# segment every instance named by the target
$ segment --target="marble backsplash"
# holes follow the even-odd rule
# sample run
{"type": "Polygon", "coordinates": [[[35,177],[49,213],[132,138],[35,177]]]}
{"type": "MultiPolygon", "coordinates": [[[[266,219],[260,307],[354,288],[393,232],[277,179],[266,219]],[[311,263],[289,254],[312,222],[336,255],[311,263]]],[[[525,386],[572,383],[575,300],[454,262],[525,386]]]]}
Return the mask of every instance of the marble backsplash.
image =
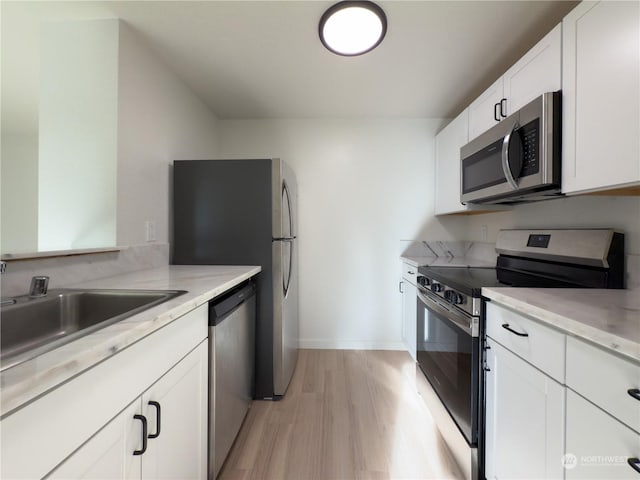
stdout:
{"type": "Polygon", "coordinates": [[[434,258],[445,259],[462,258],[478,260],[478,261],[495,265],[497,255],[495,251],[495,244],[482,242],[460,241],[437,241],[427,240],[423,241],[411,240],[401,240],[401,248],[402,252],[401,256],[419,258],[434,258]]]}
{"type": "Polygon", "coordinates": [[[45,258],[19,259],[7,261],[6,271],[0,279],[0,288],[3,298],[27,294],[32,276],[43,275],[49,276],[49,288],[60,288],[88,281],[134,271],[166,266],[169,262],[169,243],[155,243],[123,247],[117,251],[45,258]]]}

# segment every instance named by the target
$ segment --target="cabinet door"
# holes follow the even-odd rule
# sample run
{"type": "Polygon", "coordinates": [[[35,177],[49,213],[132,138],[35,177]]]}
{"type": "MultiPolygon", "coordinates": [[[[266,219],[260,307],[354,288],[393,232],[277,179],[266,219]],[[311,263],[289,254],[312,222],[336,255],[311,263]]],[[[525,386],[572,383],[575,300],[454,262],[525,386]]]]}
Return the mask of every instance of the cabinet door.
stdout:
{"type": "Polygon", "coordinates": [[[208,405],[207,384],[208,347],[206,341],[201,344],[147,390],[142,397],[142,413],[148,420],[148,429],[149,437],[147,451],[142,457],[142,477],[148,479],[177,479],[186,480],[207,478],[207,438],[208,420],[207,409],[208,405]],[[158,433],[157,439],[152,437],[158,433]]]}
{"type": "Polygon", "coordinates": [[[0,420],[1,437],[0,448],[0,479],[26,479],[41,478],[52,470],[84,444],[145,390],[164,374],[207,336],[208,305],[204,304],[179,318],[138,342],[123,349],[116,354],[5,417],[0,420]]]}
{"type": "Polygon", "coordinates": [[[640,125],[640,3],[636,1],[626,2],[582,2],[563,19],[563,121],[562,184],[564,193],[601,190],[637,185],[640,181],[640,144],[637,139],[640,125]]]}
{"type": "Polygon", "coordinates": [[[603,411],[571,390],[567,388],[567,434],[566,479],[638,479],[638,473],[628,464],[627,458],[640,458],[640,435],[603,411]]]}
{"type": "Polygon", "coordinates": [[[499,112],[496,112],[495,105],[501,102],[503,95],[503,77],[501,77],[492,85],[468,106],[469,124],[469,142],[499,122],[494,118],[499,118],[499,112]]]}
{"type": "Polygon", "coordinates": [[[563,478],[562,457],[564,453],[564,387],[553,380],[503,347],[492,339],[488,338],[486,385],[486,439],[485,472],[487,479],[498,478],[504,479],[533,478],[563,478]]]}
{"type": "Polygon", "coordinates": [[[417,288],[407,280],[403,279],[403,339],[407,349],[408,350],[415,362],[416,358],[416,333],[417,327],[416,323],[417,317],[417,288]]]}
{"type": "Polygon", "coordinates": [[[504,74],[504,91],[506,113],[503,109],[503,114],[508,115],[516,111],[545,92],[556,91],[562,89],[561,74],[561,52],[561,25],[559,24],[551,31],[504,74]]]}
{"type": "Polygon", "coordinates": [[[469,132],[469,110],[467,108],[436,135],[435,193],[435,214],[457,213],[468,208],[460,202],[460,170],[460,148],[468,142],[469,132]]]}
{"type": "Polygon", "coordinates": [[[140,399],[138,398],[55,469],[47,478],[64,480],[71,479],[139,479],[141,472],[141,456],[133,456],[133,450],[141,448],[141,423],[132,417],[140,411],[140,399]]]}

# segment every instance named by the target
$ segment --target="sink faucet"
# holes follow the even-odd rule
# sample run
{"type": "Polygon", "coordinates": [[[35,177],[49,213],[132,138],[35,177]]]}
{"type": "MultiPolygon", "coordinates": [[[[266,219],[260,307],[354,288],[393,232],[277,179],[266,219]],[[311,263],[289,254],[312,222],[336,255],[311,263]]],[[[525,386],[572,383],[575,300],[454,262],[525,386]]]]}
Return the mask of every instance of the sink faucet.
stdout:
{"type": "MultiPolygon", "coordinates": [[[[17,302],[16,301],[16,300],[12,298],[6,299],[1,299],[0,297],[0,305],[2,306],[11,305],[17,302]]],[[[4,274],[6,271],[6,262],[2,261],[0,261],[0,274],[4,274]]]]}
{"type": "Polygon", "coordinates": [[[49,276],[35,276],[32,277],[30,289],[29,294],[30,297],[41,297],[46,295],[48,286],[49,276]]]}

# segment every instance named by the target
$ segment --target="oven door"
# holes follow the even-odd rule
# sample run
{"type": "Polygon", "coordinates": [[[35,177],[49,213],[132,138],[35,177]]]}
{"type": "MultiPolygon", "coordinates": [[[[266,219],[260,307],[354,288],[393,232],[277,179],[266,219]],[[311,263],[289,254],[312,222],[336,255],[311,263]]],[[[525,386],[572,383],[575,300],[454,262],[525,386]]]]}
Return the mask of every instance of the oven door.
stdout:
{"type": "Polygon", "coordinates": [[[479,358],[478,337],[473,326],[475,319],[444,303],[429,291],[419,288],[417,298],[417,360],[420,368],[436,392],[470,446],[477,446],[478,375],[479,358]]]}

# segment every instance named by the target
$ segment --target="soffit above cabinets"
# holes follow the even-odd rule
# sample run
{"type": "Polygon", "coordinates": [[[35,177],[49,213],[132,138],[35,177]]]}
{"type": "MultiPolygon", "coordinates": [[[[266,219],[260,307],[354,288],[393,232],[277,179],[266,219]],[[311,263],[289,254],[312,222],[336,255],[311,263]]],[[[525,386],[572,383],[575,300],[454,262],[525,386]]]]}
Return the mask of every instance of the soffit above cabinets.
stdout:
{"type": "Polygon", "coordinates": [[[321,14],[333,1],[158,1],[40,2],[2,1],[2,83],[3,129],[29,130],[28,123],[37,124],[38,62],[38,25],[45,21],[117,17],[127,22],[142,38],[192,89],[221,118],[374,117],[450,117],[455,115],[571,10],[577,2],[536,1],[379,1],[388,18],[388,31],[383,43],[373,51],[360,57],[342,58],[327,51],[319,41],[317,27],[321,14]]]}

